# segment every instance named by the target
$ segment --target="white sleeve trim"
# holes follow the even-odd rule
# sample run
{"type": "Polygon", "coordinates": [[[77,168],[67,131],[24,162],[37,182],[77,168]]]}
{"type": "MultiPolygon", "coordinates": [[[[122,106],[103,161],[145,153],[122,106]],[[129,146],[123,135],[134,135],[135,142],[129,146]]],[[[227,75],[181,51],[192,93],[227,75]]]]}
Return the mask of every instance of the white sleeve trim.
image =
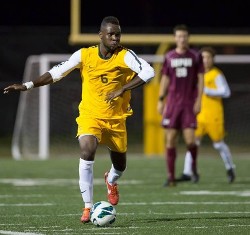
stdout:
{"type": "Polygon", "coordinates": [[[56,65],[51,69],[48,71],[51,75],[53,79],[53,82],[56,82],[60,80],[67,75],[72,71],[77,68],[80,68],[81,60],[81,50],[79,50],[77,51],[71,55],[71,57],[66,61],[59,63],[61,64],[56,65]]]}
{"type": "Polygon", "coordinates": [[[155,76],[155,73],[153,67],[143,59],[139,57],[131,50],[130,50],[126,52],[124,59],[125,64],[132,70],[137,73],[137,74],[143,81],[148,82],[155,76]]]}
{"type": "Polygon", "coordinates": [[[209,96],[227,98],[231,96],[231,91],[227,82],[225,78],[222,74],[219,74],[215,79],[216,87],[215,89],[211,89],[211,88],[204,87],[204,93],[209,96]]]}

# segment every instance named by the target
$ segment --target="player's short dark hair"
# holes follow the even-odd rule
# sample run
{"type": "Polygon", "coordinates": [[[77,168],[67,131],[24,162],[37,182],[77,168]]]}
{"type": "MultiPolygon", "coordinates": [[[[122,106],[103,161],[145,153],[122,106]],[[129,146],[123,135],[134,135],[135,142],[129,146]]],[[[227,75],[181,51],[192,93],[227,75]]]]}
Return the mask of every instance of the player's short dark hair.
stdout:
{"type": "Polygon", "coordinates": [[[119,22],[118,18],[114,16],[107,16],[105,17],[104,17],[101,23],[101,28],[105,27],[106,25],[110,23],[110,24],[119,25],[120,25],[119,22]]]}
{"type": "Polygon", "coordinates": [[[175,35],[176,31],[182,30],[180,31],[186,31],[189,35],[189,29],[187,25],[183,24],[179,24],[177,25],[173,28],[173,32],[175,35]]]}
{"type": "Polygon", "coordinates": [[[213,58],[216,54],[216,51],[213,47],[207,46],[201,48],[201,54],[203,52],[207,52],[211,54],[213,58]]]}

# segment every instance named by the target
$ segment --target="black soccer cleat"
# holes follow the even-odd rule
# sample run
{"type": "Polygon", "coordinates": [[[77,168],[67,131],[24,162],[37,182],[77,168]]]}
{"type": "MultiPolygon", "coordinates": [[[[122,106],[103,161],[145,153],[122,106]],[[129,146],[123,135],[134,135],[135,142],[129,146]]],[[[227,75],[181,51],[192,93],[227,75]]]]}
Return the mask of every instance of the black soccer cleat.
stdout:
{"type": "Polygon", "coordinates": [[[235,173],[233,168],[232,168],[228,170],[227,171],[227,175],[228,181],[229,183],[233,183],[235,179],[235,173]]]}
{"type": "Polygon", "coordinates": [[[175,181],[171,181],[167,179],[163,185],[163,187],[175,187],[176,185],[175,181]]]}
{"type": "Polygon", "coordinates": [[[194,183],[198,183],[199,182],[199,178],[200,178],[198,173],[196,173],[192,175],[192,182],[194,183]]]}
{"type": "Polygon", "coordinates": [[[191,181],[191,176],[187,175],[183,173],[180,177],[175,180],[176,182],[180,182],[191,181]]]}

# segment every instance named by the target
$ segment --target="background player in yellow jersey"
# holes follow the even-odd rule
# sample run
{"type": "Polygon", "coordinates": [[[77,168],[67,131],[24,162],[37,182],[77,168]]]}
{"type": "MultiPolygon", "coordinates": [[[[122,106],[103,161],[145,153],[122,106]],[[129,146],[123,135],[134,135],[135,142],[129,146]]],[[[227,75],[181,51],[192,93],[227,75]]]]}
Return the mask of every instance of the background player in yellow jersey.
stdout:
{"type": "MultiPolygon", "coordinates": [[[[231,152],[228,146],[224,141],[225,134],[224,123],[224,119],[223,98],[227,98],[231,96],[231,92],[225,77],[223,73],[219,68],[214,65],[215,50],[211,47],[203,47],[201,50],[205,71],[204,80],[204,90],[202,98],[201,112],[197,115],[197,128],[195,132],[196,140],[197,145],[200,145],[202,137],[207,134],[213,142],[213,147],[218,150],[227,171],[227,175],[229,183],[233,182],[235,178],[235,166],[232,160],[231,152]]],[[[192,160],[188,151],[185,158],[184,170],[182,176],[176,181],[181,181],[190,180],[192,172],[191,167],[192,160]]]]}
{"type": "Polygon", "coordinates": [[[93,167],[96,151],[99,144],[104,144],[108,147],[112,164],[110,170],[105,173],[104,177],[108,193],[107,194],[109,202],[115,206],[119,200],[119,194],[117,181],[122,175],[126,168],[127,135],[126,126],[126,117],[132,114],[132,110],[129,104],[130,100],[130,90],[140,86],[151,80],[154,76],[154,69],[144,60],[138,57],[133,51],[123,47],[120,45],[121,29],[118,19],[113,16],[108,16],[103,19],[99,30],[100,44],[86,48],[82,48],[74,53],[68,60],[54,67],[44,74],[35,80],[21,84],[14,84],[5,88],[4,93],[12,91],[23,91],[53,83],[58,81],[75,69],[79,69],[82,80],[82,99],[79,105],[79,115],[76,120],[78,125],[78,130],[77,135],[81,152],[79,164],[79,184],[84,206],[81,221],[85,223],[90,221],[90,209],[93,203],[93,167]]]}

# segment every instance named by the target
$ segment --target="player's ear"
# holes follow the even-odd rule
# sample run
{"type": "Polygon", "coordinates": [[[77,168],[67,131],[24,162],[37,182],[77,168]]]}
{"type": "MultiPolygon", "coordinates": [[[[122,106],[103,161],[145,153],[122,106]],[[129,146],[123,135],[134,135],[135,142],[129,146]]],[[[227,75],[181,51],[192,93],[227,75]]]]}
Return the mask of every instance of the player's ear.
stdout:
{"type": "Polygon", "coordinates": [[[103,36],[103,35],[101,31],[99,31],[99,36],[101,40],[103,36]]]}

